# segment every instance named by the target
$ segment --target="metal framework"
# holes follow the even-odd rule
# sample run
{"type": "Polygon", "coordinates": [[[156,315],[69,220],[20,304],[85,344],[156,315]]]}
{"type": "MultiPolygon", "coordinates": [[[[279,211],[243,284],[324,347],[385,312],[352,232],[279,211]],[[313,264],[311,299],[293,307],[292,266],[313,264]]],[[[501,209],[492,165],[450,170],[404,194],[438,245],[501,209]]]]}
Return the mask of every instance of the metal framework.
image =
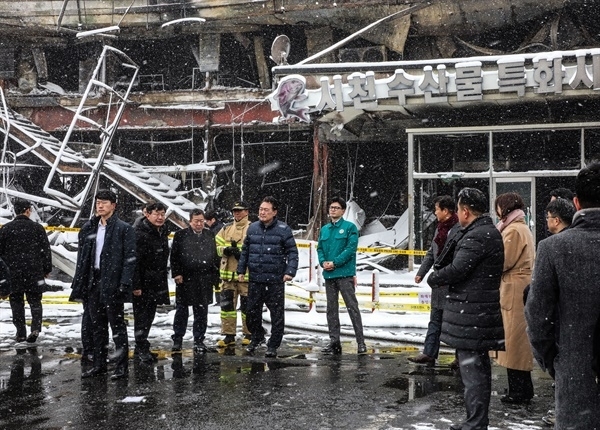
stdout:
{"type": "MultiPolygon", "coordinates": [[[[425,128],[405,129],[408,136],[408,196],[409,228],[408,249],[413,250],[415,246],[415,180],[438,179],[448,175],[454,175],[463,179],[489,179],[490,193],[495,194],[493,185],[495,180],[517,179],[543,177],[575,177],[579,170],[538,170],[516,171],[494,171],[494,154],[493,149],[494,135],[504,133],[513,133],[537,131],[580,130],[579,148],[580,152],[580,167],[585,166],[585,129],[600,129],[600,122],[581,122],[579,123],[537,124],[499,126],[456,127],[438,128],[425,128]],[[478,134],[487,135],[488,155],[488,170],[478,172],[420,172],[421,160],[420,152],[415,155],[415,137],[428,135],[430,136],[465,135],[467,134],[478,134]],[[415,160],[417,164],[417,170],[415,170],[415,160]]],[[[413,270],[414,262],[414,256],[410,255],[409,260],[409,270],[413,270]]],[[[492,205],[496,195],[490,195],[490,211],[492,214],[494,209],[492,205]]],[[[535,210],[533,216],[535,220],[535,210]]]]}

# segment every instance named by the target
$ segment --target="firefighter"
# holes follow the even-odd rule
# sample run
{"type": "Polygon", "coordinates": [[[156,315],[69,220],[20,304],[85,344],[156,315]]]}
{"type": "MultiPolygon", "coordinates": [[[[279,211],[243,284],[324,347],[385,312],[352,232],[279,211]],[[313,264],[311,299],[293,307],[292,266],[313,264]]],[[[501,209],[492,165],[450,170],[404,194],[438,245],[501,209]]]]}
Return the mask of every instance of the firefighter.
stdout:
{"type": "Polygon", "coordinates": [[[242,341],[244,345],[250,344],[251,336],[246,324],[246,311],[248,291],[248,272],[244,277],[244,282],[239,282],[236,271],[242,245],[244,241],[248,227],[250,223],[248,218],[249,208],[245,202],[239,201],[232,206],[234,221],[224,226],[216,235],[217,254],[221,257],[220,268],[220,278],[222,282],[220,302],[221,308],[221,332],[226,336],[218,342],[218,346],[224,347],[235,345],[235,339],[237,323],[237,305],[239,297],[243,331],[244,337],[242,341]]]}

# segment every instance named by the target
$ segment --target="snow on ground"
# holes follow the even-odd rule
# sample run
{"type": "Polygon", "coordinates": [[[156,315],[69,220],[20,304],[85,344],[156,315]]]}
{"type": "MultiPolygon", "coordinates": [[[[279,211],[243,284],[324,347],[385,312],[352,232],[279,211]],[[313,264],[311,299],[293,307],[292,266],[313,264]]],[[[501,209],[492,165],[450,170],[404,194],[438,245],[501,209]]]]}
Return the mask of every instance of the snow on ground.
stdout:
{"type": "MultiPolygon", "coordinates": [[[[396,343],[422,343],[429,319],[429,311],[403,311],[389,312],[379,309],[372,310],[371,286],[372,271],[359,272],[357,293],[361,306],[364,331],[367,339],[396,343]]],[[[313,344],[319,340],[327,341],[327,324],[325,310],[325,296],[323,291],[314,294],[315,301],[309,311],[309,294],[306,290],[308,282],[302,279],[303,275],[299,273],[294,286],[286,286],[286,293],[290,293],[286,298],[286,329],[293,334],[286,334],[286,338],[295,342],[309,342],[313,344]]],[[[81,304],[68,302],[71,287],[68,283],[50,280],[48,284],[63,286],[63,291],[44,293],[44,328],[38,340],[38,345],[80,344],[80,318],[83,310],[81,304]]],[[[402,271],[392,274],[381,274],[380,283],[387,285],[381,292],[398,294],[405,304],[411,306],[427,299],[431,289],[423,283],[418,286],[413,283],[415,272],[402,271]]],[[[150,335],[151,341],[170,342],[174,315],[174,310],[162,309],[157,313],[150,335]]],[[[15,330],[11,320],[11,310],[8,300],[2,300],[0,304],[0,350],[13,347],[15,330]]],[[[220,337],[220,307],[212,305],[209,309],[207,337],[208,343],[215,343],[220,337]]],[[[343,310],[340,314],[342,334],[353,338],[354,334],[349,316],[343,310]]],[[[133,329],[131,304],[126,304],[126,311],[130,323],[128,328],[130,339],[133,339],[133,329]]],[[[381,306],[394,301],[398,302],[398,297],[381,295],[381,306]]],[[[190,316],[187,333],[183,341],[193,341],[191,326],[194,318],[190,316]]],[[[267,310],[263,315],[265,321],[270,323],[270,316],[267,310]]],[[[174,284],[170,284],[170,290],[174,292],[174,284]]],[[[241,334],[241,326],[237,330],[241,334]]]]}

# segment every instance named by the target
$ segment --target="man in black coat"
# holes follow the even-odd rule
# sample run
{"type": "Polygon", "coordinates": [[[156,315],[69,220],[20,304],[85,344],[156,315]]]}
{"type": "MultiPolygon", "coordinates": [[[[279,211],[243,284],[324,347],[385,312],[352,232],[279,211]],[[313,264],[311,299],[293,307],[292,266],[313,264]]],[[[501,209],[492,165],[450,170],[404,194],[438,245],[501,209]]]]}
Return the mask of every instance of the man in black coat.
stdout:
{"type": "MultiPolygon", "coordinates": [[[[415,283],[419,284],[425,277],[428,272],[433,266],[437,270],[442,267],[438,264],[434,264],[440,255],[446,242],[453,239],[460,227],[456,213],[456,205],[452,197],[446,195],[444,196],[439,196],[434,200],[435,208],[435,214],[437,221],[436,233],[415,277],[415,283]]],[[[448,293],[448,286],[438,286],[432,289],[430,319],[427,332],[424,343],[423,353],[416,356],[408,358],[409,361],[421,364],[434,365],[439,353],[441,329],[442,329],[443,311],[448,293]]],[[[455,368],[458,366],[456,362],[450,365],[455,368]]]]}
{"type": "Polygon", "coordinates": [[[119,379],[128,376],[128,341],[127,328],[124,317],[124,302],[130,302],[134,275],[136,267],[136,239],[133,227],[118,218],[115,213],[117,197],[115,193],[109,190],[99,190],[95,198],[95,206],[96,216],[84,224],[79,233],[79,241],[77,263],[72,285],[71,301],[84,301],[84,319],[88,318],[93,334],[93,368],[82,373],[82,379],[105,374],[107,370],[108,340],[108,328],[110,324],[116,351],[116,369],[110,379],[119,379]]]}
{"type": "Polygon", "coordinates": [[[194,352],[205,353],[207,349],[204,340],[207,327],[208,311],[208,298],[207,291],[212,291],[212,281],[217,273],[220,260],[217,254],[215,236],[209,229],[204,227],[204,212],[198,208],[191,211],[189,219],[190,227],[177,231],[173,239],[171,254],[171,272],[176,284],[176,309],[173,326],[173,352],[181,352],[183,338],[186,332],[189,315],[188,307],[192,306],[194,321],[193,326],[194,352]]]}
{"type": "Polygon", "coordinates": [[[21,199],[17,199],[13,202],[16,218],[0,229],[0,257],[8,267],[11,279],[10,301],[13,323],[16,328],[16,342],[26,341],[30,343],[35,343],[42,328],[42,294],[46,287],[45,278],[52,270],[52,263],[50,246],[47,235],[43,227],[30,219],[31,209],[31,203],[21,199]],[[30,307],[32,318],[30,335],[27,337],[24,299],[25,295],[30,307]]]}
{"type": "Polygon", "coordinates": [[[156,313],[157,305],[170,305],[168,286],[168,264],[169,252],[167,228],[164,226],[166,218],[166,206],[159,202],[150,202],[145,206],[146,210],[145,218],[139,222],[135,230],[136,234],[136,247],[137,263],[133,291],[134,330],[135,342],[134,358],[146,363],[152,363],[155,359],[150,350],[150,344],[148,340],[148,335],[156,313]]]}
{"type": "Polygon", "coordinates": [[[441,285],[449,285],[449,291],[443,317],[441,340],[456,349],[461,375],[465,387],[464,398],[468,418],[459,426],[450,426],[454,430],[478,430],[487,429],[489,424],[488,413],[491,394],[491,367],[489,350],[504,350],[504,332],[500,304],[500,286],[504,260],[504,247],[501,235],[488,215],[483,215],[488,209],[487,197],[480,191],[472,188],[465,188],[458,193],[458,217],[462,230],[451,240],[447,241],[438,260],[443,261],[445,255],[453,255],[451,263],[433,272],[428,278],[429,285],[435,288],[441,285]]]}

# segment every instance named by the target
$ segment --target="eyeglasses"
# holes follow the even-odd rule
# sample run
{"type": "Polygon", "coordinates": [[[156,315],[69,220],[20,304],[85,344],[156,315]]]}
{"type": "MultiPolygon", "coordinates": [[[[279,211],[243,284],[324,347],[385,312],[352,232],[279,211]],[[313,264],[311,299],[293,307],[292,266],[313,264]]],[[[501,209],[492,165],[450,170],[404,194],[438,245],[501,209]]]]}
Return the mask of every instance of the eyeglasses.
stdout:
{"type": "Polygon", "coordinates": [[[342,210],[342,207],[338,206],[330,206],[329,209],[332,210],[342,210]]]}

